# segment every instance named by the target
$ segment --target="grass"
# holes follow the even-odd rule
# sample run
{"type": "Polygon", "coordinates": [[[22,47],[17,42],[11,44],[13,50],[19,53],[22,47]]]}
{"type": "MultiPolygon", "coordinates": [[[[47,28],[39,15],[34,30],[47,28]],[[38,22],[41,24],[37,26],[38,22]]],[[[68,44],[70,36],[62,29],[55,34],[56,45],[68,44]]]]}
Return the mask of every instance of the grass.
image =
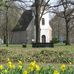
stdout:
{"type": "Polygon", "coordinates": [[[70,45],[71,46],[66,46],[63,44],[56,44],[55,43],[54,48],[32,48],[31,45],[27,45],[27,47],[25,48],[21,47],[23,46],[19,44],[20,45],[16,44],[15,45],[11,44],[13,45],[9,45],[9,47],[7,47],[4,45],[0,45],[0,62],[5,62],[5,61],[8,57],[12,59],[12,60],[16,62],[19,58],[20,59],[24,61],[25,59],[25,62],[29,62],[33,60],[34,59],[40,63],[42,64],[51,63],[49,64],[54,63],[63,63],[63,61],[61,60],[65,59],[69,64],[69,61],[74,63],[74,44],[70,45]],[[63,53],[62,54],[62,55],[59,54],[63,53]],[[60,58],[57,57],[61,56],[60,57],[60,58]],[[61,61],[58,61],[59,60],[61,61]]]}
{"type": "Polygon", "coordinates": [[[20,50],[25,49],[30,49],[28,50],[32,49],[30,50],[37,49],[44,50],[42,49],[46,50],[45,49],[49,50],[47,49],[51,50],[55,50],[53,51],[57,50],[59,51],[60,50],[64,50],[73,51],[74,53],[74,44],[70,45],[71,46],[66,46],[63,44],[56,44],[55,43],[54,48],[49,47],[51,48],[32,48],[31,44],[27,45],[27,48],[23,48],[21,44],[9,44],[9,46],[7,48],[6,45],[0,45],[0,49],[22,49],[20,50]]]}
{"type": "MultiPolygon", "coordinates": [[[[65,63],[65,65],[71,68],[68,68],[67,73],[60,73],[62,74],[70,74],[68,73],[73,74],[74,73],[74,69],[73,71],[74,65],[74,44],[73,44],[70,46],[66,46],[63,44],[56,44],[55,43],[54,48],[32,48],[32,46],[31,45],[27,45],[26,49],[25,47],[24,49],[21,44],[17,44],[13,45],[14,44],[10,45],[7,47],[4,45],[0,45],[0,64],[6,65],[7,63],[7,58],[10,58],[15,65],[19,65],[17,63],[18,60],[22,60],[24,63],[24,69],[22,70],[26,69],[28,69],[26,68],[30,65],[29,64],[32,60],[36,60],[38,62],[36,63],[40,65],[39,66],[44,68],[45,70],[46,68],[45,72],[49,71],[48,70],[47,71],[48,67],[50,68],[51,67],[55,68],[52,70],[58,70],[60,72],[60,67],[62,63],[65,63]],[[72,64],[70,64],[71,61],[72,64]]],[[[21,74],[23,74],[18,72],[14,73],[14,70],[12,70],[13,71],[13,74],[18,74],[18,73],[21,74]]],[[[12,74],[10,69],[9,71],[9,74],[12,74]]],[[[44,73],[41,71],[42,73],[39,74],[46,74],[48,73],[44,73]]],[[[1,73],[4,74],[6,73],[1,73]]],[[[34,74],[36,74],[35,72],[34,74]]],[[[51,74],[53,74],[52,72],[51,74]]]]}

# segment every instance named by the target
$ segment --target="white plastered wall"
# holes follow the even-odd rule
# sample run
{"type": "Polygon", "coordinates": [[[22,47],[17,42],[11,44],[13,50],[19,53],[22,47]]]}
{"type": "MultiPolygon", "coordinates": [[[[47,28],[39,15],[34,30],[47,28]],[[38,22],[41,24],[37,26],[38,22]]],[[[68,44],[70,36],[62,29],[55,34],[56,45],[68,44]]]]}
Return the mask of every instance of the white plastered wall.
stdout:
{"type": "Polygon", "coordinates": [[[40,25],[40,41],[42,44],[42,35],[45,35],[46,37],[46,43],[49,43],[52,39],[52,29],[50,25],[49,24],[49,13],[47,13],[41,17],[45,19],[45,25],[42,25],[42,20],[41,18],[40,25]]]}

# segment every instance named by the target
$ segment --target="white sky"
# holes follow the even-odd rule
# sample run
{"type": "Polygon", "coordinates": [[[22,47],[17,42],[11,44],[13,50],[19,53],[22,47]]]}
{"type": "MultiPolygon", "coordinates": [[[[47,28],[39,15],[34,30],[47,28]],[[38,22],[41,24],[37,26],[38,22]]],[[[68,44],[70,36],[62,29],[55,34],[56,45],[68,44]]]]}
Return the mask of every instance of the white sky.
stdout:
{"type": "MultiPolygon", "coordinates": [[[[60,0],[51,0],[48,2],[50,3],[48,4],[53,6],[57,4],[58,3],[56,2],[60,0]]],[[[50,13],[49,17],[50,16],[52,19],[54,17],[53,13],[50,13]]],[[[29,2],[26,2],[26,5],[32,4],[31,5],[34,3],[30,2],[32,3],[29,2]]],[[[58,10],[60,11],[64,9],[62,7],[61,8],[60,6],[58,10]]],[[[24,3],[22,3],[23,6],[21,7],[28,8],[26,7],[25,7],[24,3]]],[[[25,0],[27,1],[33,1],[35,0],[25,0]]],[[[21,6],[20,3],[16,3],[19,4],[21,6]]],[[[49,0],[44,0],[47,1],[49,0]]],[[[22,0],[24,1],[26,1],[24,0],[22,0]]],[[[71,0],[73,1],[74,1],[74,0],[71,0]]]]}
{"type": "MultiPolygon", "coordinates": [[[[58,1],[56,0],[50,0],[49,3],[50,4],[53,6],[53,5],[58,3],[55,3],[58,1]]],[[[51,12],[49,16],[52,18],[53,16],[53,14],[51,12]]],[[[26,5],[30,4],[32,5],[32,3],[26,2],[26,5]],[[28,3],[29,4],[27,4],[27,3],[28,3]]],[[[21,4],[23,5],[22,8],[24,5],[24,3],[21,4]]],[[[21,7],[20,3],[16,3],[19,4],[21,7]]],[[[26,8],[28,9],[27,6],[26,8]]],[[[22,0],[24,1],[26,0],[24,0],[22,0]]],[[[33,1],[35,0],[31,0],[33,1]]],[[[45,0],[47,1],[49,0],[45,0]]],[[[27,0],[28,1],[30,0],[27,0]]]]}
{"type": "Polygon", "coordinates": [[[58,0],[50,0],[50,3],[55,4],[57,1],[58,0]]]}
{"type": "MultiPolygon", "coordinates": [[[[50,0],[49,2],[51,5],[56,4],[57,0],[50,0]]],[[[28,1],[26,2],[24,2],[28,5],[29,4],[32,4],[32,2],[27,2],[30,1],[30,0],[21,0],[23,1],[28,1]]],[[[22,3],[18,2],[16,3],[20,4],[22,3]]],[[[32,1],[33,1],[35,0],[31,0],[32,1]]],[[[24,4],[23,2],[22,5],[24,4]]],[[[47,1],[49,0],[45,0],[47,1]]]]}

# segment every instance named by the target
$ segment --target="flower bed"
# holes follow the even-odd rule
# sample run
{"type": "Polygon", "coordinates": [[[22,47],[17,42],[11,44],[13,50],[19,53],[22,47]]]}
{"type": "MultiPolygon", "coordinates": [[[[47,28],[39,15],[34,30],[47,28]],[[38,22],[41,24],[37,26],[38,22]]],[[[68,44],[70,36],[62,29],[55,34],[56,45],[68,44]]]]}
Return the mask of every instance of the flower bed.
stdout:
{"type": "Polygon", "coordinates": [[[0,74],[74,74],[74,67],[71,63],[70,61],[70,64],[72,65],[68,66],[64,64],[61,65],[60,68],[56,69],[52,66],[44,67],[40,67],[37,63],[36,61],[32,61],[28,66],[27,68],[24,68],[24,63],[22,61],[18,60],[18,65],[13,64],[10,59],[8,59],[6,64],[2,65],[0,65],[0,74]]]}

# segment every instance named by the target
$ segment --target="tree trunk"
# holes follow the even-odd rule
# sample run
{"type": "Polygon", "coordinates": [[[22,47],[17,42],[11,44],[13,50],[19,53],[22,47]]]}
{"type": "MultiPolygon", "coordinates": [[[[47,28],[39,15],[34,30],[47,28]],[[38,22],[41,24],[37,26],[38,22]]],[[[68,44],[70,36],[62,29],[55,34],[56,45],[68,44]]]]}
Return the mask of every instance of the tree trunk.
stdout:
{"type": "Polygon", "coordinates": [[[68,28],[69,30],[68,24],[66,19],[66,41],[65,45],[70,45],[69,37],[69,33],[68,28]]]}
{"type": "Polygon", "coordinates": [[[4,44],[6,44],[6,37],[5,34],[3,40],[4,44]]]}
{"type": "Polygon", "coordinates": [[[58,26],[58,40],[60,40],[60,34],[59,23],[58,26]]]}
{"type": "Polygon", "coordinates": [[[6,6],[6,45],[8,48],[8,6],[6,6]]]}
{"type": "Polygon", "coordinates": [[[39,43],[40,41],[40,31],[39,18],[39,12],[40,12],[39,8],[39,4],[40,0],[35,0],[35,4],[36,12],[35,19],[36,31],[36,43],[39,43]]]}

